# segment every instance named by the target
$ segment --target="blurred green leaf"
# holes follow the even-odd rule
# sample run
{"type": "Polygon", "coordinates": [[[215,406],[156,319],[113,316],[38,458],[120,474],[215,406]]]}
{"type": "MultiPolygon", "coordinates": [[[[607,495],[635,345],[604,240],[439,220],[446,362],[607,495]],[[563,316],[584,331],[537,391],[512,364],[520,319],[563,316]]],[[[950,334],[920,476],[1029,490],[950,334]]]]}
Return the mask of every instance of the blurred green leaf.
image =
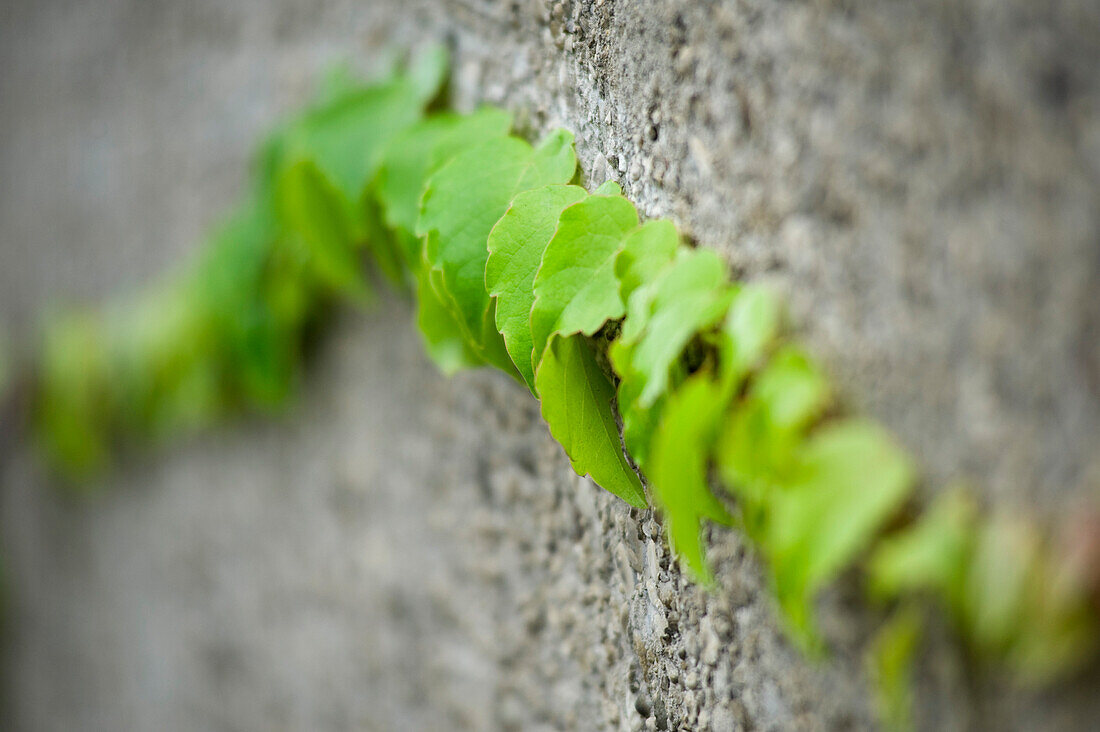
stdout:
{"type": "Polygon", "coordinates": [[[108,387],[111,383],[101,321],[88,313],[72,313],[53,320],[46,328],[39,370],[39,400],[36,406],[36,428],[51,461],[73,479],[79,481],[104,469],[109,462],[108,423],[110,412],[108,387]]]}
{"type": "Polygon", "coordinates": [[[964,491],[957,487],[939,494],[917,522],[906,529],[886,537],[877,545],[868,562],[868,579],[871,594],[880,598],[894,598],[906,594],[930,592],[942,595],[947,601],[949,608],[960,605],[965,584],[967,568],[974,541],[978,506],[964,491]]]}
{"type": "Polygon", "coordinates": [[[768,520],[764,546],[774,578],[778,598],[797,640],[808,649],[818,644],[811,613],[814,593],[854,560],[908,496],[915,476],[911,462],[881,427],[865,420],[850,419],[824,425],[796,452],[793,474],[780,489],[769,492],[768,520]]]}
{"type": "Polygon", "coordinates": [[[781,321],[781,309],[778,300],[770,290],[759,286],[749,285],[739,290],[734,297],[722,328],[720,342],[723,376],[731,381],[731,387],[740,384],[749,371],[760,363],[770,348],[778,340],[781,321]]]}
{"type": "Polygon", "coordinates": [[[781,484],[790,479],[796,463],[796,453],[809,426],[823,413],[829,398],[828,385],[823,375],[807,355],[795,347],[787,346],[779,350],[754,379],[742,404],[726,417],[716,452],[719,472],[727,488],[738,498],[742,524],[747,532],[758,541],[762,541],[769,516],[771,493],[781,484]]]}
{"type": "Polygon", "coordinates": [[[438,297],[428,280],[426,267],[416,269],[417,320],[426,349],[436,366],[446,375],[451,375],[457,371],[482,365],[484,361],[471,349],[451,311],[438,297]]]}
{"type": "Polygon", "coordinates": [[[370,291],[363,274],[361,264],[356,252],[354,223],[347,202],[313,162],[303,161],[288,168],[281,177],[278,189],[278,209],[280,221],[287,231],[305,246],[310,266],[321,281],[335,292],[349,296],[361,302],[370,298],[370,291]]]}
{"type": "Polygon", "coordinates": [[[313,163],[344,197],[349,202],[360,200],[364,187],[373,177],[385,146],[401,132],[420,119],[425,101],[422,90],[408,78],[400,77],[382,83],[352,88],[307,112],[274,137],[267,148],[268,165],[281,170],[305,161],[313,163]]]}
{"type": "Polygon", "coordinates": [[[692,575],[704,584],[712,584],[713,579],[705,558],[702,534],[702,520],[707,519],[729,525],[732,519],[720,501],[711,493],[707,481],[708,459],[723,415],[728,405],[728,395],[709,373],[701,372],[690,378],[675,392],[669,396],[660,424],[654,436],[650,466],[647,473],[656,503],[663,513],[672,549],[692,575]]]}
{"type": "Polygon", "coordinates": [[[878,715],[884,729],[894,732],[906,732],[913,729],[913,664],[922,630],[922,618],[920,612],[910,605],[896,612],[877,632],[870,646],[867,659],[868,670],[873,684],[878,715]]]}
{"type": "Polygon", "coordinates": [[[408,79],[418,100],[423,104],[429,103],[441,93],[447,80],[450,69],[450,55],[445,45],[434,43],[422,49],[413,56],[406,73],[408,79]]]}
{"type": "Polygon", "coordinates": [[[978,648],[989,653],[1004,653],[1019,633],[1024,630],[1025,616],[1025,596],[1028,580],[1037,559],[1038,546],[1037,539],[1025,525],[1002,514],[995,514],[993,518],[978,525],[970,564],[962,588],[962,614],[972,639],[978,648]]]}

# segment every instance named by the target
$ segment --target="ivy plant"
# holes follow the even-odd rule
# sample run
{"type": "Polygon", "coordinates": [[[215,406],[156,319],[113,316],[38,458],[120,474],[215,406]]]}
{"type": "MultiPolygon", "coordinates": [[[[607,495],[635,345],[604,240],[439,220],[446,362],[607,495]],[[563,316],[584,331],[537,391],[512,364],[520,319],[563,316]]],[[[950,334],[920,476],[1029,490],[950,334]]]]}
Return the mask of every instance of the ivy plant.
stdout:
{"type": "Polygon", "coordinates": [[[489,107],[465,115],[435,108],[447,65],[437,49],[373,85],[339,76],[305,113],[283,125],[261,146],[248,196],[213,236],[195,267],[130,303],[58,317],[45,331],[36,366],[34,427],[51,461],[77,480],[102,469],[121,445],[197,428],[244,410],[269,408],[287,400],[299,375],[307,333],[337,301],[368,302],[372,270],[416,294],[417,320],[429,354],[444,372],[489,364],[517,378],[540,399],[542,415],[575,469],[640,511],[653,505],[663,518],[672,550],[688,573],[713,587],[704,541],[707,524],[734,525],[752,541],[766,565],[784,625],[795,643],[812,654],[826,648],[813,619],[820,590],[849,568],[863,565],[873,599],[905,608],[875,642],[872,665],[889,719],[903,725],[909,660],[920,633],[912,607],[939,605],[976,655],[1005,662],[1027,678],[1047,678],[1076,666],[1096,644],[1096,618],[1080,573],[1067,570],[1031,525],[1014,518],[984,517],[964,492],[946,492],[921,514],[912,493],[918,476],[913,461],[881,426],[840,409],[821,366],[792,338],[776,295],[757,284],[733,282],[719,254],[686,245],[668,220],[645,221],[613,181],[588,192],[578,180],[572,134],[554,130],[537,145],[510,133],[511,115],[489,107]]]}

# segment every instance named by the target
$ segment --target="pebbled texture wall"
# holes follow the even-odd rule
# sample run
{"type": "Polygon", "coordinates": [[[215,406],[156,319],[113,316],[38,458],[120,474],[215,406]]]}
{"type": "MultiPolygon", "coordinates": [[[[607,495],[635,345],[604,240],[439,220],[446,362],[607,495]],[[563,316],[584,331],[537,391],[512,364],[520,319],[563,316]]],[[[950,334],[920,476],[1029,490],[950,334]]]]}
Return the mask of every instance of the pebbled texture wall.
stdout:
{"type": "MultiPolygon", "coordinates": [[[[1100,470],[1100,120],[1100,2],[1012,0],[743,2],[389,2],[34,2],[15,0],[0,11],[0,308],[17,334],[51,301],[120,295],[183,258],[242,184],[249,146],[273,120],[302,101],[317,70],[336,57],[367,63],[385,48],[444,38],[456,49],[455,102],[506,104],[532,137],[558,125],[575,131],[584,172],[592,185],[614,177],[647,216],[670,215],[702,245],[722,250],[742,277],[770,280],[789,294],[796,323],[833,372],[847,403],[886,422],[917,455],[933,489],[947,479],[970,478],[986,502],[1054,522],[1095,493],[1100,470]]],[[[407,304],[392,298],[371,314],[344,313],[322,348],[295,411],[273,423],[251,422],[127,463],[95,501],[59,499],[23,444],[1,468],[0,539],[10,589],[0,717],[9,729],[863,729],[874,725],[860,654],[876,623],[851,580],[821,598],[824,623],[835,652],[825,664],[807,664],[781,639],[755,557],[728,531],[712,537],[720,589],[708,596],[687,584],[668,561],[657,522],[610,499],[571,472],[525,391],[493,373],[437,377],[421,354],[407,304]]],[[[1100,713],[1097,672],[1046,692],[1022,692],[973,669],[936,630],[921,664],[918,723],[925,729],[1088,729],[1100,713]]]]}

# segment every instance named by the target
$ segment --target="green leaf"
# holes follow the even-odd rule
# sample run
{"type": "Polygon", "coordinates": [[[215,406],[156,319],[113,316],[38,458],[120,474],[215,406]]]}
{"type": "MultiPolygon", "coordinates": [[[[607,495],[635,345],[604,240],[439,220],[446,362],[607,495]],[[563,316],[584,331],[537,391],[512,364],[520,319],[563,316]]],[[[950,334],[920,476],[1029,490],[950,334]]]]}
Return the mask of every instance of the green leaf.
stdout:
{"type": "Polygon", "coordinates": [[[492,229],[488,239],[489,256],[486,265],[485,283],[490,296],[496,299],[496,328],[501,333],[512,361],[529,387],[534,388],[533,344],[531,332],[531,310],[535,300],[533,285],[543,254],[555,231],[563,209],[585,198],[588,194],[578,186],[555,184],[523,192],[514,198],[508,210],[492,229]]]}
{"type": "Polygon", "coordinates": [[[188,286],[194,305],[209,322],[210,353],[206,355],[222,375],[219,379],[211,376],[224,394],[236,393],[244,403],[269,407],[281,404],[290,393],[297,370],[299,355],[299,333],[307,313],[306,305],[315,295],[309,294],[316,285],[304,274],[301,257],[290,257],[286,247],[274,248],[277,226],[267,201],[262,194],[252,196],[212,235],[202,258],[189,279],[188,286]]]}
{"type": "Polygon", "coordinates": [[[613,387],[597,363],[587,343],[579,335],[570,338],[555,337],[551,339],[536,375],[536,388],[541,397],[541,411],[554,437],[563,447],[570,458],[574,470],[580,475],[588,474],[598,484],[635,507],[643,508],[647,505],[641,482],[624,455],[615,418],[611,406],[613,387]]]}
{"type": "Polygon", "coordinates": [[[975,500],[958,486],[938,495],[920,519],[910,527],[881,541],[868,562],[869,591],[877,598],[892,598],[923,593],[941,602],[964,638],[987,659],[1006,661],[1022,682],[1043,682],[1072,669],[1095,648],[1098,639],[1089,597],[1073,563],[1066,563],[1044,551],[1029,528],[1003,515],[981,521],[975,500]]]}
{"type": "Polygon", "coordinates": [[[1080,668],[1095,653],[1099,640],[1094,594],[1089,591],[1088,569],[1078,561],[1066,561],[1065,550],[1055,553],[1047,546],[1041,550],[1029,573],[1024,600],[1024,618],[1020,632],[1008,654],[1007,661],[1022,682],[1034,685],[1047,684],[1080,668]]]}
{"type": "Polygon", "coordinates": [[[643,472],[647,473],[652,438],[659,424],[664,408],[665,400],[663,396],[649,407],[643,407],[639,404],[638,397],[644,387],[644,382],[637,378],[620,379],[617,395],[618,406],[623,423],[623,437],[629,453],[643,472]]]}
{"type": "Polygon", "coordinates": [[[437,366],[444,374],[449,376],[462,369],[475,367],[484,364],[483,360],[470,348],[459,327],[452,313],[440,299],[429,282],[426,267],[419,267],[415,269],[417,293],[417,322],[421,332],[427,352],[437,366]]]}
{"type": "Polygon", "coordinates": [[[348,202],[359,201],[366,185],[373,177],[383,149],[394,137],[421,117],[425,101],[422,88],[408,78],[399,77],[391,81],[351,90],[308,112],[291,124],[269,144],[269,167],[286,168],[302,161],[312,161],[345,197],[348,202]]]}
{"type": "MultiPolygon", "coordinates": [[[[628,302],[635,291],[650,284],[673,262],[680,245],[679,236],[671,222],[664,220],[647,221],[627,236],[615,263],[616,276],[620,284],[620,295],[624,303],[628,302]]],[[[627,354],[632,355],[632,351],[617,350],[620,361],[611,360],[620,377],[617,395],[618,404],[623,423],[623,439],[631,455],[644,470],[647,463],[651,438],[658,425],[663,407],[663,397],[646,407],[641,406],[638,399],[646,384],[644,376],[633,372],[627,354]]],[[[614,345],[613,350],[622,348],[614,345]]]]}
{"type": "Polygon", "coordinates": [[[313,162],[303,161],[288,168],[281,177],[278,188],[278,209],[280,221],[305,247],[310,265],[320,280],[334,291],[353,296],[361,301],[369,297],[369,290],[356,254],[354,224],[346,201],[313,162]]]}
{"type": "Polygon", "coordinates": [[[681,249],[671,263],[662,264],[668,244],[660,232],[665,227],[653,227],[647,236],[632,239],[633,254],[619,260],[618,270],[629,279],[631,270],[657,272],[656,279],[631,291],[621,335],[608,349],[613,368],[620,377],[618,400],[624,424],[624,441],[644,470],[648,457],[653,431],[660,418],[662,397],[668,391],[672,372],[678,368],[679,360],[686,346],[697,333],[716,324],[726,311],[735,292],[728,284],[725,265],[717,255],[707,250],[692,251],[681,249]],[[641,249],[648,244],[649,254],[642,256],[641,249]]]}
{"type": "Polygon", "coordinates": [[[773,292],[763,287],[749,285],[737,292],[731,304],[722,330],[721,349],[721,359],[724,375],[736,386],[761,360],[778,337],[781,320],[781,307],[773,292]]]}
{"type": "Polygon", "coordinates": [[[896,598],[904,593],[933,592],[945,598],[949,607],[959,607],[966,582],[966,570],[973,548],[977,507],[972,498],[958,487],[938,494],[915,524],[880,541],[868,561],[869,590],[873,596],[880,598],[896,598]]]}
{"type": "Polygon", "coordinates": [[[549,136],[537,149],[514,137],[497,138],[458,154],[432,175],[423,194],[416,234],[427,237],[425,251],[433,270],[430,280],[441,298],[449,304],[470,343],[485,357],[497,345],[504,356],[503,363],[493,360],[494,365],[506,370],[514,369],[503,348],[503,342],[490,319],[488,331],[484,328],[491,303],[485,288],[485,266],[488,255],[487,238],[493,226],[506,211],[511,200],[520,192],[551,183],[566,183],[572,178],[576,165],[570,133],[559,131],[549,136]]]}
{"type": "Polygon", "coordinates": [[[618,183],[612,180],[608,180],[603,183],[592,192],[592,195],[613,196],[622,196],[622,190],[618,183]]]}
{"type": "Polygon", "coordinates": [[[829,392],[826,379],[811,359],[799,349],[788,345],[777,352],[752,383],[744,402],[727,417],[719,440],[716,456],[720,474],[726,486],[738,499],[742,524],[746,532],[759,542],[763,540],[762,532],[768,519],[771,492],[780,484],[789,480],[795,463],[795,455],[810,424],[820,416],[828,404],[829,392]]]}
{"type": "Polygon", "coordinates": [[[406,250],[406,256],[410,264],[419,266],[422,242],[413,236],[420,210],[420,200],[428,179],[438,168],[463,150],[506,135],[511,125],[511,118],[507,111],[485,107],[467,116],[448,112],[434,115],[417,123],[396,137],[385,149],[372,188],[384,212],[384,219],[391,228],[400,230],[410,243],[406,250]]]}
{"type": "Polygon", "coordinates": [[[850,419],[826,425],[817,431],[797,454],[793,476],[786,484],[771,492],[768,527],[764,548],[770,562],[778,598],[796,640],[808,650],[818,645],[812,617],[812,599],[817,590],[843,570],[868,543],[908,496],[915,476],[910,459],[880,426],[863,420],[850,419]]]}
{"type": "Polygon", "coordinates": [[[706,372],[700,372],[690,378],[668,398],[660,424],[654,436],[648,476],[655,501],[665,517],[670,544],[682,563],[702,583],[711,584],[713,580],[705,559],[702,535],[702,519],[708,519],[724,524],[730,524],[732,519],[722,504],[710,491],[707,482],[708,457],[728,402],[724,398],[724,389],[706,372]]]}
{"type": "Polygon", "coordinates": [[[345,58],[337,60],[326,65],[321,71],[319,80],[315,84],[313,92],[313,102],[315,107],[322,107],[336,102],[346,96],[353,94],[363,87],[363,81],[351,65],[350,60],[345,58]]]}
{"type": "Polygon", "coordinates": [[[777,430],[799,430],[821,415],[828,404],[830,394],[828,381],[809,355],[796,346],[787,346],[775,355],[772,361],[760,375],[753,388],[753,394],[765,405],[769,421],[777,430]]]}
{"type": "Polygon", "coordinates": [[[177,297],[165,298],[155,296],[142,303],[140,310],[134,310],[119,320],[111,319],[109,340],[111,383],[106,387],[111,411],[107,422],[120,432],[140,435],[144,441],[158,441],[202,426],[224,413],[224,397],[217,383],[217,364],[195,312],[171,303],[177,297]]]}
{"type": "Polygon", "coordinates": [[[983,652],[997,654],[1006,652],[1014,640],[1026,630],[1026,592],[1029,578],[1035,566],[1038,550],[1037,539],[1025,524],[1004,514],[996,514],[991,519],[980,524],[977,531],[971,561],[963,586],[961,612],[971,641],[983,652]]]}
{"type": "Polygon", "coordinates": [[[877,713],[884,729],[894,732],[904,732],[913,729],[913,663],[922,632],[922,616],[916,608],[908,606],[896,612],[877,632],[868,650],[867,665],[870,677],[874,687],[877,713]]]}
{"type": "Polygon", "coordinates": [[[423,49],[414,56],[407,71],[407,76],[417,98],[422,104],[430,102],[439,95],[448,76],[450,65],[449,53],[445,45],[434,43],[423,49]]]}
{"type": "Polygon", "coordinates": [[[434,95],[446,66],[446,58],[438,52],[428,52],[420,57],[410,76],[400,76],[387,82],[364,87],[344,78],[332,86],[322,102],[271,139],[265,148],[261,170],[261,191],[265,180],[280,182],[287,172],[302,164],[314,164],[347,208],[350,239],[357,243],[366,242],[371,246],[381,272],[400,287],[406,282],[399,256],[404,238],[381,227],[378,205],[374,196],[368,195],[367,186],[374,176],[383,151],[392,139],[419,119],[428,96],[434,95]]]}
{"type": "Polygon", "coordinates": [[[607,321],[623,316],[624,306],[619,296],[614,263],[626,235],[638,226],[637,211],[628,200],[620,196],[594,195],[563,210],[552,238],[546,246],[533,285],[535,298],[530,317],[535,366],[551,336],[557,334],[565,336],[577,333],[592,335],[607,321]]]}
{"type": "Polygon", "coordinates": [[[623,303],[627,302],[634,291],[654,281],[661,272],[673,262],[680,245],[680,237],[671,221],[660,219],[646,222],[627,236],[615,263],[615,274],[619,281],[619,290],[623,303]]]}
{"type": "Polygon", "coordinates": [[[368,186],[359,202],[359,217],[361,225],[360,241],[364,241],[373,255],[375,267],[399,292],[403,290],[409,285],[409,262],[406,256],[405,243],[402,233],[394,230],[386,226],[381,207],[368,186]]]}
{"type": "Polygon", "coordinates": [[[725,264],[717,254],[708,250],[682,250],[673,263],[662,271],[658,278],[649,285],[634,290],[631,294],[621,336],[611,347],[610,354],[615,370],[624,379],[639,379],[642,384],[637,400],[640,407],[650,407],[668,388],[670,370],[694,335],[718,322],[726,312],[734,293],[729,284],[725,264]]]}
{"type": "Polygon", "coordinates": [[[46,328],[39,372],[39,393],[35,411],[35,428],[41,444],[53,463],[71,479],[83,479],[103,470],[110,461],[108,438],[110,407],[108,390],[111,380],[101,319],[87,313],[73,313],[53,320],[46,328]]]}
{"type": "MultiPolygon", "coordinates": [[[[775,337],[778,325],[778,314],[770,309],[775,299],[758,288],[746,288],[736,293],[719,337],[721,374],[724,391],[733,393],[750,366],[760,359],[775,337]]],[[[624,441],[635,460],[645,470],[652,436],[664,407],[664,397],[660,396],[647,406],[639,400],[648,383],[648,374],[635,372],[630,363],[634,348],[620,345],[613,346],[612,360],[616,367],[623,369],[618,391],[618,402],[623,421],[624,441]]],[[[657,237],[658,230],[644,238],[636,236],[647,228],[647,224],[628,238],[627,247],[616,262],[623,285],[632,294],[647,283],[649,277],[659,275],[672,261],[671,245],[677,242],[663,236],[657,237]],[[631,277],[637,277],[637,286],[631,286],[631,277]]]]}

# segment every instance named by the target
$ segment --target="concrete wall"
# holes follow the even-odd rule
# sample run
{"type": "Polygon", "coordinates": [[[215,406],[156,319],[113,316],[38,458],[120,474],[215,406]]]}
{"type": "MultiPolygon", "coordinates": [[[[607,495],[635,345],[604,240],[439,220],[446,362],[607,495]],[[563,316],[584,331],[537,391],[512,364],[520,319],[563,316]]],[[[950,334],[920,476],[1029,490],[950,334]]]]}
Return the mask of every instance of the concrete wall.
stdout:
{"type": "MultiPolygon", "coordinates": [[[[985,501],[1053,522],[1095,491],[1100,464],[1100,76],[1100,2],[1016,0],[741,2],[292,2],[21,2],[0,8],[0,308],[18,333],[53,299],[95,299],[126,291],[182,259],[242,184],[248,149],[265,127],[304,98],[317,68],[340,56],[367,64],[385,48],[445,37],[456,48],[456,103],[465,108],[484,100],[510,107],[532,137],[558,125],[573,129],[590,183],[616,178],[646,215],[670,215],[701,244],[723,252],[742,277],[770,280],[787,293],[804,336],[830,367],[848,403],[886,422],[917,455],[933,489],[945,479],[969,476],[985,501]]],[[[393,300],[372,313],[340,316],[293,414],[272,423],[245,423],[123,466],[104,497],[87,502],[59,499],[24,446],[4,467],[0,541],[12,592],[3,677],[5,727],[16,729],[833,729],[873,725],[860,653],[873,626],[851,581],[821,599],[826,631],[836,651],[827,663],[811,666],[786,645],[774,622],[759,563],[731,532],[712,537],[721,589],[708,596],[689,585],[670,564],[653,517],[628,510],[572,474],[525,391],[491,373],[439,378],[422,357],[406,303],[393,300]]],[[[931,729],[1086,729],[1100,713],[1096,674],[1042,693],[1020,692],[970,668],[935,628],[919,682],[920,726],[931,729]]]]}

